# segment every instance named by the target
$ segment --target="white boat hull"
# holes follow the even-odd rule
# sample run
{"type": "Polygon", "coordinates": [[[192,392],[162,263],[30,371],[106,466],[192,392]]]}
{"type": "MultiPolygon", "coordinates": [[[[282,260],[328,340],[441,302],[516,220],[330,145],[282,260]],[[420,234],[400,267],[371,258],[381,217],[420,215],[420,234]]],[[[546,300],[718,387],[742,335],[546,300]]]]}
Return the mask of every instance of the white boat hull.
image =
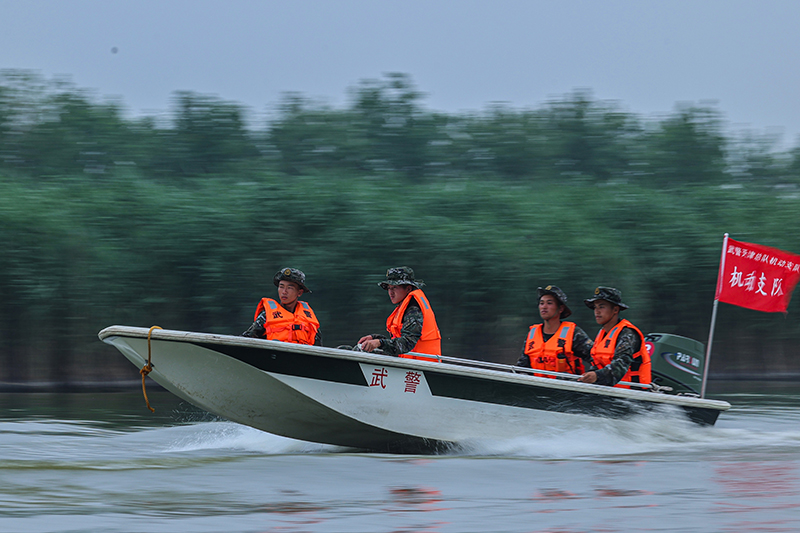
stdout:
{"type": "MultiPolygon", "coordinates": [[[[380,451],[422,451],[477,439],[503,439],[530,435],[546,425],[599,417],[621,418],[656,409],[685,413],[693,422],[713,425],[719,413],[731,407],[725,402],[609,387],[525,375],[503,364],[482,369],[481,363],[445,357],[445,362],[432,362],[248,338],[156,329],[152,332],[151,349],[152,370],[148,376],[174,394],[211,413],[271,433],[302,440],[380,451]]],[[[99,337],[119,350],[139,369],[148,361],[148,329],[114,326],[101,330],[99,337]]]]}

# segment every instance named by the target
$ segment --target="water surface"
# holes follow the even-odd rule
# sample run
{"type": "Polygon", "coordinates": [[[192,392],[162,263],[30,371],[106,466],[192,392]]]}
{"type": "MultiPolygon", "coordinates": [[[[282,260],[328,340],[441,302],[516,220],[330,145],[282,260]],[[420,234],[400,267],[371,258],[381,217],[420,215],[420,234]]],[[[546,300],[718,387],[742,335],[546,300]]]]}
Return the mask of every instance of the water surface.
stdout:
{"type": "Polygon", "coordinates": [[[800,388],[794,385],[750,382],[740,384],[711,382],[709,397],[730,401],[733,409],[721,415],[715,427],[699,427],[678,418],[601,421],[581,426],[536,428],[529,437],[507,441],[474,442],[442,455],[410,456],[363,453],[348,449],[291,440],[215,418],[162,391],[147,391],[156,413],[148,412],[140,393],[56,394],[2,394],[0,403],[0,531],[5,532],[382,532],[593,532],[800,531],[800,388]]]}

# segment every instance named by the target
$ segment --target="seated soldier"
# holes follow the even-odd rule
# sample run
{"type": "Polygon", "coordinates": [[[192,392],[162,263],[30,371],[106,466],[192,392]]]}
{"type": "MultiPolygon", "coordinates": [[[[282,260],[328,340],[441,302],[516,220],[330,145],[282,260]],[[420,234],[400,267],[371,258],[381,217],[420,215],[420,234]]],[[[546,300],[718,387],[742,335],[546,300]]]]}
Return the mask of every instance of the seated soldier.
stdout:
{"type": "MultiPolygon", "coordinates": [[[[571,311],[567,306],[567,295],[558,287],[551,284],[543,288],[538,286],[539,301],[538,306],[543,323],[532,325],[521,355],[516,366],[580,375],[584,374],[584,362],[590,363],[592,342],[584,331],[574,323],[562,320],[571,315],[571,311]]],[[[545,374],[536,374],[547,377],[556,377],[545,374]]]]}
{"type": "Polygon", "coordinates": [[[427,298],[420,287],[424,285],[424,281],[415,279],[413,270],[405,266],[388,269],[385,280],[377,285],[386,290],[391,301],[396,307],[387,320],[386,325],[390,338],[380,334],[373,334],[362,337],[358,342],[363,351],[370,352],[379,349],[386,354],[408,358],[437,361],[436,358],[409,355],[408,352],[441,355],[441,336],[434,314],[427,298]]]}
{"type": "Polygon", "coordinates": [[[629,388],[624,385],[617,385],[620,381],[647,384],[651,384],[651,360],[641,331],[628,320],[619,318],[620,312],[629,307],[621,301],[621,291],[612,287],[597,287],[592,298],[584,300],[585,304],[594,311],[596,321],[601,327],[596,337],[591,351],[593,364],[592,368],[580,377],[578,381],[629,388]]]}
{"type": "Polygon", "coordinates": [[[313,292],[305,286],[305,275],[302,271],[292,268],[284,268],[276,273],[272,280],[278,288],[278,295],[280,302],[270,298],[262,298],[257,307],[253,324],[241,335],[247,337],[264,338],[268,339],[301,344],[309,344],[322,345],[319,322],[309,304],[297,299],[303,294],[313,292]]]}

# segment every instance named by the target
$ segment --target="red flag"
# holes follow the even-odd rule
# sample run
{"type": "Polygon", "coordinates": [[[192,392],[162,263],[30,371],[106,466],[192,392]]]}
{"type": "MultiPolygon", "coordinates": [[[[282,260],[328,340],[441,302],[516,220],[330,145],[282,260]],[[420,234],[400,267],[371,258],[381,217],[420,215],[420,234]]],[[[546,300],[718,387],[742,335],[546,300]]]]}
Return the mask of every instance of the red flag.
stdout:
{"type": "Polygon", "coordinates": [[[800,256],[762,245],[736,241],[726,238],[720,266],[716,295],[716,299],[723,302],[763,312],[786,312],[793,291],[800,278],[800,256]]]}

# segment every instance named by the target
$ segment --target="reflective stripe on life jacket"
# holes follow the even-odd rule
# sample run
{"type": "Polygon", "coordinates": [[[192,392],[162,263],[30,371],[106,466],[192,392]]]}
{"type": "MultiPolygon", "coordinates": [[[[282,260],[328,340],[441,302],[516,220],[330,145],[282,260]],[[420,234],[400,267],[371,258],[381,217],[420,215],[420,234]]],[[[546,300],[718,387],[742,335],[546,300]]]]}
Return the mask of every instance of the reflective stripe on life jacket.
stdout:
{"type": "MultiPolygon", "coordinates": [[[[606,334],[603,328],[597,334],[591,353],[593,362],[596,367],[602,368],[610,364],[613,358],[619,334],[626,327],[634,330],[640,338],[641,344],[639,351],[634,354],[632,365],[620,381],[647,384],[651,383],[651,360],[644,341],[644,337],[639,329],[626,319],[622,319],[606,334]]],[[[615,385],[622,388],[630,388],[629,386],[615,385]]]]}
{"type": "Polygon", "coordinates": [[[320,324],[309,304],[303,301],[297,301],[294,313],[287,310],[275,300],[270,298],[262,298],[257,307],[255,314],[256,319],[261,311],[265,311],[267,321],[264,326],[266,339],[303,344],[313,345],[320,324]]]}
{"type": "MultiPolygon", "coordinates": [[[[415,289],[409,293],[388,318],[386,324],[387,330],[395,339],[401,336],[404,315],[407,308],[412,299],[416,299],[423,314],[423,321],[422,332],[419,340],[411,351],[418,353],[425,353],[433,355],[441,355],[441,337],[435,317],[427,298],[421,289],[415,289]]],[[[406,354],[401,354],[400,357],[433,361],[438,359],[406,354]]]]}
{"type": "MultiPolygon", "coordinates": [[[[558,330],[545,343],[543,332],[543,324],[538,324],[531,326],[525,346],[524,353],[528,356],[532,369],[539,369],[581,375],[584,369],[582,360],[574,355],[572,348],[574,333],[576,324],[571,322],[561,322],[558,330]]],[[[555,376],[541,375],[547,377],[555,378],[555,376]]]]}

